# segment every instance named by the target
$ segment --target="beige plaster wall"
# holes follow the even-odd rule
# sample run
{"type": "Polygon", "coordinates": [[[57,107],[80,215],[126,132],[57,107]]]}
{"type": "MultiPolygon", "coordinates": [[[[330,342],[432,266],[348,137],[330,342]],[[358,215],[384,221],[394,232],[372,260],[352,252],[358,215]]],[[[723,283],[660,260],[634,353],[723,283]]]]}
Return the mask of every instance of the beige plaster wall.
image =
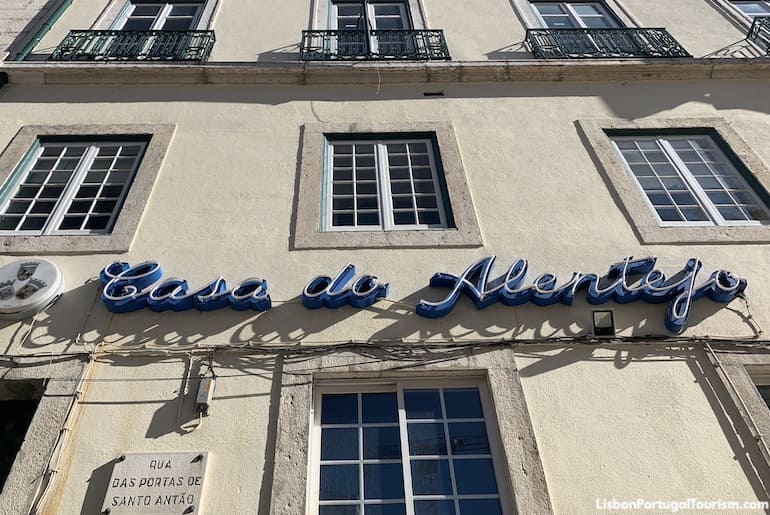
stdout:
{"type": "MultiPolygon", "coordinates": [[[[745,433],[733,431],[731,417],[735,417],[733,408],[721,406],[727,399],[705,354],[697,349],[644,346],[605,348],[589,346],[548,348],[534,346],[518,349],[516,359],[541,456],[555,514],[600,513],[597,502],[616,500],[623,501],[644,500],[685,501],[689,499],[735,501],[765,500],[760,479],[766,470],[756,473],[757,447],[745,433]]],[[[766,513],[759,510],[711,510],[707,513],[766,513]]],[[[612,509],[609,513],[632,513],[612,509]]],[[[662,509],[651,513],[668,512],[662,509]]]]}
{"type": "Polygon", "coordinates": [[[728,1],[713,0],[709,1],[699,0],[683,0],[675,2],[649,2],[642,0],[619,0],[640,27],[664,27],[695,57],[747,57],[753,55],[751,47],[745,40],[747,28],[750,23],[742,24],[743,18],[725,5],[728,1]]]}
{"type": "MultiPolygon", "coordinates": [[[[445,98],[423,98],[426,87],[199,87],[123,87],[9,86],[0,91],[0,146],[5,146],[22,126],[36,124],[176,124],[176,129],[130,251],[124,254],[47,255],[62,268],[68,286],[62,300],[35,320],[2,324],[0,353],[82,351],[94,344],[131,349],[147,346],[179,349],[189,345],[318,344],[355,340],[466,341],[584,335],[590,330],[591,306],[579,299],[573,307],[495,306],[477,312],[465,298],[445,319],[428,320],[415,316],[411,308],[419,298],[441,299],[445,292],[425,289],[430,275],[438,271],[459,273],[480,256],[498,254],[500,274],[514,258],[525,257],[537,272],[602,272],[622,256],[658,255],[662,269],[674,273],[691,255],[703,258],[706,273],[721,266],[747,278],[754,316],[759,326],[770,327],[770,295],[766,291],[770,244],[690,245],[642,245],[581,140],[574,121],[589,118],[723,117],[767,164],[770,100],[755,94],[765,84],[758,80],[659,83],[445,85],[445,98]],[[291,248],[301,126],[306,123],[433,121],[452,122],[485,245],[475,249],[431,248],[298,251],[291,248]],[[108,314],[96,297],[100,288],[92,280],[103,266],[116,259],[134,262],[156,258],[170,275],[183,276],[196,286],[222,273],[233,283],[252,275],[267,277],[276,307],[261,315],[223,310],[211,312],[108,314]],[[306,311],[296,300],[306,282],[317,273],[335,274],[348,260],[392,283],[391,297],[365,310],[306,311]]],[[[644,346],[620,349],[575,346],[550,350],[520,348],[518,366],[556,513],[591,513],[597,497],[685,499],[691,496],[743,500],[761,498],[748,456],[755,452],[730,426],[738,423],[701,352],[690,349],[648,351],[644,346]]],[[[218,382],[212,414],[198,430],[182,435],[177,431],[185,365],[184,358],[101,358],[85,396],[66,471],[56,489],[59,514],[87,513],[101,502],[110,461],[124,452],[208,450],[212,456],[204,513],[259,513],[270,430],[273,364],[236,355],[217,354],[218,382]]],[[[696,304],[686,336],[754,337],[740,301],[726,307],[703,300],[696,304]]],[[[665,305],[613,306],[623,336],[662,334],[665,305]]],[[[190,395],[181,406],[182,422],[193,424],[190,395]]],[[[0,265],[19,258],[4,253],[0,265]]]]}
{"type": "Polygon", "coordinates": [[[97,361],[79,408],[77,423],[69,443],[67,457],[61,462],[60,479],[52,493],[48,512],[62,515],[95,514],[100,512],[115,459],[125,453],[180,452],[209,451],[209,459],[200,514],[234,513],[253,514],[257,513],[265,460],[265,448],[267,444],[273,363],[232,354],[216,356],[215,364],[217,380],[211,413],[197,429],[198,417],[193,406],[201,367],[201,358],[194,359],[187,388],[183,382],[188,370],[188,358],[133,358],[103,357],[97,361]]]}
{"type": "MultiPolygon", "coordinates": [[[[522,488],[522,472],[535,475],[537,466],[529,461],[539,453],[554,514],[596,514],[597,499],[685,501],[689,499],[739,501],[768,500],[760,482],[768,473],[704,353],[696,347],[639,345],[621,346],[518,346],[511,350],[483,350],[429,354],[403,361],[386,351],[365,352],[352,359],[361,365],[351,367],[349,354],[339,353],[315,359],[309,355],[296,358],[294,365],[232,352],[218,352],[213,361],[218,378],[210,414],[199,428],[192,404],[199,374],[206,369],[206,356],[196,357],[189,373],[185,356],[161,358],[102,356],[96,363],[78,412],[77,422],[50,497],[49,512],[66,515],[98,513],[115,458],[126,452],[210,452],[201,514],[268,514],[274,510],[294,514],[305,499],[285,497],[284,489],[304,497],[306,428],[292,426],[292,421],[307,421],[310,399],[297,394],[295,386],[307,391],[314,375],[322,371],[324,378],[349,377],[354,370],[362,377],[396,374],[418,377],[454,369],[494,376],[491,385],[505,385],[504,392],[490,392],[498,402],[518,391],[514,376],[519,375],[527,408],[509,409],[507,400],[495,406],[496,424],[509,446],[504,449],[515,491],[522,488]],[[514,436],[509,431],[531,421],[538,451],[532,455],[510,455],[530,448],[530,431],[523,430],[514,436]],[[298,435],[304,435],[297,448],[285,444],[298,435]],[[277,452],[282,465],[274,468],[272,458],[277,452]],[[186,389],[183,378],[192,376],[186,389]]],[[[542,492],[527,493],[527,506],[542,492]]],[[[717,514],[736,513],[716,510],[717,514]]]]}
{"type": "MultiPolygon", "coordinates": [[[[446,98],[426,99],[421,94],[429,88],[383,86],[379,92],[374,88],[165,87],[131,88],[10,86],[1,92],[0,145],[5,145],[24,124],[173,123],[177,127],[129,253],[118,255],[103,254],[51,256],[64,271],[68,291],[48,315],[41,314],[27,337],[28,321],[2,324],[3,351],[75,350],[81,342],[124,346],[320,342],[379,339],[426,340],[520,338],[584,335],[590,331],[591,308],[580,295],[573,306],[492,306],[479,312],[465,299],[444,319],[426,320],[413,314],[412,308],[420,298],[439,300],[447,291],[426,289],[431,274],[441,271],[460,273],[479,257],[498,254],[500,275],[516,257],[528,258],[533,272],[553,272],[563,277],[574,271],[601,273],[622,257],[656,255],[663,270],[674,274],[693,255],[704,260],[703,276],[722,267],[748,279],[752,313],[760,327],[770,326],[766,285],[769,245],[642,245],[592,159],[574,123],[584,118],[724,117],[764,162],[770,164],[770,149],[766,144],[770,100],[756,95],[757,80],[631,84],[546,84],[445,86],[446,98]],[[347,122],[356,121],[445,121],[453,124],[484,243],[481,248],[313,250],[293,250],[291,245],[296,196],[300,127],[309,122],[347,122]],[[90,281],[104,266],[117,259],[134,263],[150,259],[160,261],[168,276],[183,276],[195,287],[223,273],[232,285],[251,275],[267,278],[275,308],[260,316],[226,309],[212,312],[108,314],[97,299],[98,285],[90,281]],[[348,261],[392,284],[390,298],[362,311],[350,309],[306,311],[297,299],[307,281],[316,274],[334,274],[348,261]]],[[[703,299],[694,305],[687,336],[754,337],[739,299],[727,307],[703,299]]],[[[668,334],[663,325],[665,305],[614,306],[620,335],[668,334]]],[[[0,264],[18,258],[5,255],[0,264]]]]}
{"type": "MultiPolygon", "coordinates": [[[[210,61],[274,62],[281,61],[297,61],[301,30],[309,28],[310,20],[324,0],[293,0],[270,4],[268,9],[258,1],[238,0],[219,0],[209,27],[216,31],[217,40],[210,61]]],[[[479,61],[509,59],[530,59],[531,55],[524,45],[526,21],[534,25],[530,4],[525,0],[491,0],[449,9],[443,0],[421,0],[427,28],[444,30],[453,60],[479,61]]],[[[712,56],[750,57],[755,55],[755,50],[745,42],[746,25],[735,21],[741,17],[717,3],[700,0],[666,1],[622,0],[610,2],[612,10],[628,24],[643,27],[666,27],[695,57],[712,56]]],[[[106,20],[112,20],[119,10],[122,1],[82,0],[72,4],[34,50],[33,58],[42,58],[56,47],[70,29],[93,29],[106,11],[106,20]]],[[[14,21],[9,18],[5,23],[12,28],[14,21]]]]}

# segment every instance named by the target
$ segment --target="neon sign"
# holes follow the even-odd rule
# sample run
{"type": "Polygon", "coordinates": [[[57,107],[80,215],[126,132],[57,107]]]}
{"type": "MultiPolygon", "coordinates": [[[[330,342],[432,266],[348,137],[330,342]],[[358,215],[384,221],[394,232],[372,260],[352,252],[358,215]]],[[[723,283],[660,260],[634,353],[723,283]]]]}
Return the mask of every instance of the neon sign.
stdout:
{"type": "MultiPolygon", "coordinates": [[[[628,257],[610,266],[605,275],[574,273],[570,279],[560,284],[554,274],[544,273],[528,281],[528,262],[523,259],[516,260],[504,275],[492,277],[496,257],[490,256],[476,261],[460,275],[437,273],[429,281],[430,286],[451,289],[442,300],[435,302],[422,299],[416,306],[416,313],[422,317],[439,318],[449,314],[463,294],[469,296],[479,310],[498,302],[510,306],[532,303],[541,307],[559,303],[571,305],[575,295],[584,290],[588,302],[595,305],[613,301],[623,304],[639,301],[650,303],[668,303],[664,324],[671,331],[678,334],[684,330],[694,301],[706,296],[714,302],[728,303],[745,290],[747,282],[724,270],[713,271],[704,282],[696,286],[696,279],[702,267],[700,259],[689,259],[683,269],[670,278],[655,267],[658,258],[650,257],[639,259],[628,257]]],[[[123,262],[112,263],[102,270],[99,277],[104,286],[101,297],[108,310],[117,313],[131,312],[148,307],[155,311],[213,310],[228,307],[237,310],[265,311],[272,307],[266,280],[249,277],[229,290],[222,275],[196,290],[190,291],[186,280],[174,277],[163,279],[161,266],[152,260],[132,266],[123,262]]],[[[335,276],[318,275],[308,282],[301,295],[302,303],[307,309],[338,308],[347,305],[357,308],[365,308],[388,296],[390,286],[372,275],[363,275],[354,280],[356,269],[350,262],[335,276]]]]}
{"type": "Polygon", "coordinates": [[[471,264],[461,276],[445,273],[436,273],[429,281],[430,286],[451,288],[450,292],[439,302],[421,300],[416,307],[417,315],[429,318],[443,317],[452,310],[462,294],[468,295],[479,310],[498,302],[508,306],[516,306],[530,302],[536,305],[543,306],[560,303],[570,306],[578,290],[585,289],[587,301],[592,304],[601,304],[611,300],[621,304],[642,300],[649,303],[669,303],[665,318],[665,326],[674,333],[682,332],[686,324],[693,302],[705,296],[716,302],[727,303],[745,290],[747,282],[724,270],[713,271],[707,280],[696,287],[695,279],[703,265],[699,259],[690,259],[681,271],[671,278],[655,268],[657,258],[651,257],[636,259],[629,257],[611,266],[606,275],[574,273],[567,282],[560,285],[553,274],[545,273],[538,276],[528,284],[524,285],[529,263],[522,259],[515,261],[504,276],[491,278],[496,256],[490,256],[471,264]]]}
{"type": "Polygon", "coordinates": [[[335,278],[321,275],[313,278],[305,287],[302,294],[302,304],[309,309],[318,309],[322,307],[336,308],[349,304],[357,308],[362,308],[370,306],[380,298],[386,297],[389,291],[389,284],[381,284],[376,276],[368,275],[360,276],[351,286],[347,286],[355,274],[355,265],[348,263],[335,278]]]}
{"type": "Polygon", "coordinates": [[[117,313],[131,312],[148,307],[154,311],[182,311],[194,308],[205,312],[229,306],[236,310],[246,310],[250,309],[261,312],[271,308],[271,303],[267,282],[256,278],[248,278],[229,290],[222,275],[198,289],[190,292],[187,281],[179,278],[169,278],[162,281],[162,269],[158,263],[150,261],[131,266],[124,262],[116,262],[104,268],[100,274],[100,280],[104,285],[101,298],[108,310],[117,313]]]}

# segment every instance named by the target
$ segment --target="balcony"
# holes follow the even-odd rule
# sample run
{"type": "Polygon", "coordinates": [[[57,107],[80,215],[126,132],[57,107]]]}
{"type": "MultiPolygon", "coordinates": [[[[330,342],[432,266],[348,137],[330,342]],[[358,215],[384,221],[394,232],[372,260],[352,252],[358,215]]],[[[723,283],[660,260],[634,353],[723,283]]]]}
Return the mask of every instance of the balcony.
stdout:
{"type": "Polygon", "coordinates": [[[372,30],[368,32],[353,30],[311,30],[303,32],[299,58],[304,61],[339,61],[362,60],[450,60],[450,56],[444,35],[442,30],[372,30]]]}
{"type": "Polygon", "coordinates": [[[536,58],[547,59],[584,59],[607,58],[661,58],[692,57],[664,28],[615,28],[611,29],[527,29],[526,41],[536,58]]]}
{"type": "Polygon", "coordinates": [[[753,21],[747,36],[747,39],[755,43],[765,50],[765,53],[770,57],[770,17],[755,17],[753,21]]]}
{"type": "Polygon", "coordinates": [[[48,59],[54,61],[186,61],[203,62],[207,61],[215,41],[214,31],[173,31],[159,30],[137,31],[103,30],[71,30],[48,59]]]}

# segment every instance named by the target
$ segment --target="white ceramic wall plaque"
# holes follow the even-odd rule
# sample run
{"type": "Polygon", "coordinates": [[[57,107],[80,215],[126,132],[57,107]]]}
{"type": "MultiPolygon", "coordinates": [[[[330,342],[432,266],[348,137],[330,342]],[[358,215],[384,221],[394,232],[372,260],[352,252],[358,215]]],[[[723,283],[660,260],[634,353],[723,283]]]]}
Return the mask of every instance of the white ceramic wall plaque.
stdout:
{"type": "Polygon", "coordinates": [[[19,320],[31,317],[43,309],[62,293],[64,286],[63,274],[54,263],[45,259],[24,259],[15,261],[0,268],[0,319],[19,320]]]}
{"type": "Polygon", "coordinates": [[[136,515],[199,514],[208,454],[207,452],[186,452],[184,453],[143,453],[127,454],[118,458],[115,464],[102,508],[102,513],[112,515],[131,514],[136,515]]]}

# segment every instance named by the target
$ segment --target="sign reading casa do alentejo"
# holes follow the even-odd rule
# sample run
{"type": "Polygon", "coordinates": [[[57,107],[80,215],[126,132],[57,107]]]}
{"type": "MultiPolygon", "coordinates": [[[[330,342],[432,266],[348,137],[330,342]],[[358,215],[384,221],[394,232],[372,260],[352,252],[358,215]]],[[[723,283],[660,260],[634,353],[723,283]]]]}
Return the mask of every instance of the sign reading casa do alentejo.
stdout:
{"type": "Polygon", "coordinates": [[[131,514],[136,515],[196,514],[200,513],[201,500],[208,456],[208,452],[185,452],[181,453],[145,453],[125,454],[116,460],[102,508],[102,512],[111,515],[131,514]]]}
{"type": "MultiPolygon", "coordinates": [[[[416,307],[416,315],[428,318],[444,317],[453,309],[462,294],[470,297],[479,310],[499,302],[510,307],[528,303],[543,306],[559,303],[569,306],[578,292],[583,290],[589,304],[602,304],[611,300],[621,304],[639,301],[650,303],[669,303],[664,323],[671,332],[679,333],[684,330],[694,301],[704,297],[720,303],[728,303],[746,290],[747,282],[725,270],[714,271],[700,284],[695,283],[703,264],[698,258],[691,258],[678,273],[669,278],[656,267],[657,257],[638,258],[628,257],[610,266],[604,275],[575,272],[567,281],[559,282],[554,274],[546,273],[535,276],[530,274],[528,262],[523,259],[515,260],[504,275],[492,276],[496,257],[488,256],[473,263],[461,275],[437,273],[430,279],[429,286],[446,288],[450,291],[439,301],[420,300],[416,307]]],[[[227,307],[238,310],[266,311],[272,306],[267,281],[250,277],[229,289],[222,276],[191,292],[186,280],[178,278],[163,279],[160,265],[152,260],[132,266],[127,263],[115,262],[104,268],[99,276],[104,285],[101,299],[109,310],[117,313],[134,311],[148,307],[155,311],[196,309],[206,311],[227,307]]],[[[356,267],[348,263],[335,277],[319,275],[308,282],[301,295],[303,305],[308,309],[337,308],[347,305],[363,309],[389,294],[389,285],[372,275],[363,275],[353,281],[356,267]]]]}

